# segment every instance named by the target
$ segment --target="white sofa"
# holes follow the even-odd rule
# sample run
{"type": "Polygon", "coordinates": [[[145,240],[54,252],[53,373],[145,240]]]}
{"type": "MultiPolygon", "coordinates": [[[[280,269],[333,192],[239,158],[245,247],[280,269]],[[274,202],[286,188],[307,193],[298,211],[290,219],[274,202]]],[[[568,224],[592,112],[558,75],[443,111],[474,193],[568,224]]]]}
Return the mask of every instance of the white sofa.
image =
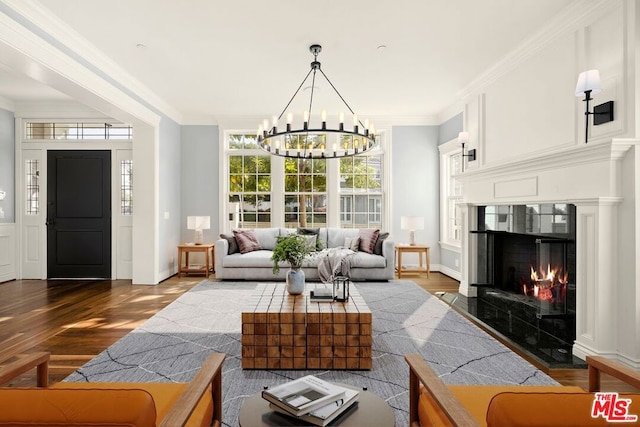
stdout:
{"type": "MultiPolygon", "coordinates": [[[[296,231],[296,229],[280,228],[266,228],[262,229],[253,229],[257,235],[260,245],[263,249],[243,254],[239,253],[229,254],[229,241],[223,237],[215,242],[215,274],[217,279],[226,280],[284,280],[289,264],[285,262],[280,264],[280,270],[278,274],[273,274],[272,250],[275,246],[279,236],[283,236],[296,231]]],[[[351,280],[356,281],[385,281],[394,279],[394,270],[395,254],[393,240],[387,238],[378,242],[381,254],[374,254],[358,251],[352,261],[351,280]]],[[[356,237],[359,233],[359,229],[319,228],[318,239],[322,248],[331,248],[344,246],[346,238],[356,237]]],[[[317,269],[318,257],[308,257],[303,264],[306,279],[312,281],[320,281],[317,269]]]]}

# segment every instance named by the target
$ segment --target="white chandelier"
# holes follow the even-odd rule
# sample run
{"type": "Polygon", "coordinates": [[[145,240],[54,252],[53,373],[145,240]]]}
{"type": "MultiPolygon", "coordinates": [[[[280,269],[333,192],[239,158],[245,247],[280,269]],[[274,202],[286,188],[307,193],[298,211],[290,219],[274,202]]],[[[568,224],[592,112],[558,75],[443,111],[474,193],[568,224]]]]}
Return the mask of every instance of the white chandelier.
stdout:
{"type": "Polygon", "coordinates": [[[361,121],[321,69],[321,64],[316,59],[322,49],[320,45],[314,44],[309,48],[314,57],[311,68],[300,85],[279,116],[274,116],[271,121],[265,119],[258,130],[258,146],[272,155],[294,158],[335,158],[352,156],[369,151],[377,146],[375,127],[367,120],[361,121]],[[332,128],[327,123],[327,111],[321,111],[319,126],[311,124],[315,80],[317,71],[319,71],[342,101],[352,115],[353,126],[351,130],[346,129],[344,122],[345,117],[344,112],[340,112],[337,117],[337,126],[332,128]],[[292,128],[293,118],[293,113],[287,113],[285,131],[279,131],[279,123],[294,99],[307,80],[312,75],[312,80],[309,104],[309,109],[303,113],[303,123],[301,128],[296,129],[292,128]],[[327,134],[336,134],[337,138],[332,141],[327,141],[327,134]]]}

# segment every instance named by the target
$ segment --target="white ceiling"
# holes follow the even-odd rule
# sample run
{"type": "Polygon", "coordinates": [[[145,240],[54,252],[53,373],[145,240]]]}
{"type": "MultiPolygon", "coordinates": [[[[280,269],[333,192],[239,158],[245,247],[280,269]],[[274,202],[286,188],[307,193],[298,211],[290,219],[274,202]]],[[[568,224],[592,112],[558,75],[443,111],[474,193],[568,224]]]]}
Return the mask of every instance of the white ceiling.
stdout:
{"type": "MultiPolygon", "coordinates": [[[[472,81],[541,29],[575,0],[283,0],[275,1],[253,0],[232,1],[208,0],[39,0],[42,4],[78,33],[185,117],[244,115],[274,115],[281,111],[308,71],[312,56],[307,48],[315,42],[324,46],[319,58],[323,70],[353,109],[362,116],[434,116],[446,109],[472,81]]],[[[15,100],[60,99],[63,95],[51,89],[33,86],[29,80],[0,67],[0,96],[15,100]]],[[[322,98],[334,94],[321,78],[314,108],[337,108],[333,100],[322,98]]],[[[308,91],[293,108],[303,110],[308,102],[308,91]]]]}

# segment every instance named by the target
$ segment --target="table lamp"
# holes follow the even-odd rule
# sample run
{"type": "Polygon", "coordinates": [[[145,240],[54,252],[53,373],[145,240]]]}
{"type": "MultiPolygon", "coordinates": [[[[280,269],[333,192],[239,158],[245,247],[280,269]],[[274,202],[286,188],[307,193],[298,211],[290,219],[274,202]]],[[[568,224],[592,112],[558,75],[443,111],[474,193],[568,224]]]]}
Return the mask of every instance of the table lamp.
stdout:
{"type": "Polygon", "coordinates": [[[210,229],[210,216],[187,216],[187,228],[190,230],[195,230],[194,241],[195,245],[199,245],[203,243],[203,229],[210,229]]]}
{"type": "Polygon", "coordinates": [[[415,237],[415,230],[424,230],[424,217],[412,216],[401,216],[401,229],[405,230],[409,230],[410,238],[410,246],[416,246],[415,237]]]}

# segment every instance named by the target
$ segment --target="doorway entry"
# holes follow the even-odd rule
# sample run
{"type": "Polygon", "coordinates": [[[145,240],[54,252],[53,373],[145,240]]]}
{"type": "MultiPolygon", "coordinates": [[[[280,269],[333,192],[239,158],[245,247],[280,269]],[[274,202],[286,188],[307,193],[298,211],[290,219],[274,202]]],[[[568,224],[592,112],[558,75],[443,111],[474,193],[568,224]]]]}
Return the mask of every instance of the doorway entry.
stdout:
{"type": "Polygon", "coordinates": [[[111,150],[49,150],[47,154],[47,278],[111,278],[111,150]]]}

